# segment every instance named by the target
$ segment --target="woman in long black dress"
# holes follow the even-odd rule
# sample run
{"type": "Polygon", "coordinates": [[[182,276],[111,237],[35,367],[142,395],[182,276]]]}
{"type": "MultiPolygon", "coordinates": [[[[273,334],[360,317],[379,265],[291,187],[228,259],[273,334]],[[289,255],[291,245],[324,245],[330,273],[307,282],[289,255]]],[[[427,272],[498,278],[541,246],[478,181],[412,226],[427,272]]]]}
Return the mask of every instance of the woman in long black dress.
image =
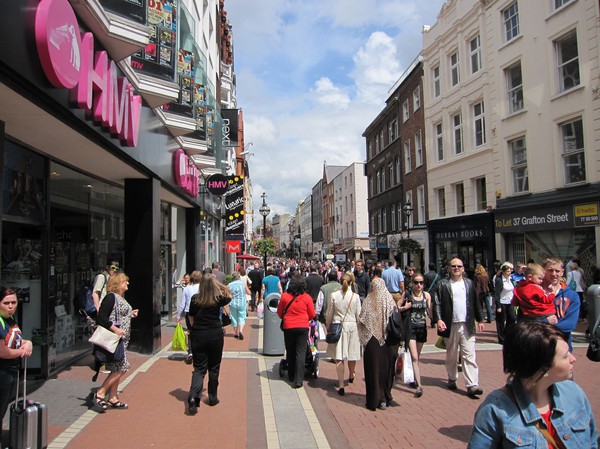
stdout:
{"type": "Polygon", "coordinates": [[[219,375],[224,343],[224,336],[220,319],[220,308],[228,305],[231,300],[231,293],[228,287],[218,282],[213,274],[205,273],[199,285],[199,292],[192,297],[189,312],[189,320],[191,325],[190,336],[194,370],[192,376],[191,385],[188,397],[188,410],[191,415],[196,414],[200,401],[205,376],[207,371],[209,375],[208,384],[208,405],[213,406],[220,402],[217,395],[219,375]]]}
{"type": "Polygon", "coordinates": [[[375,276],[371,282],[371,288],[363,302],[359,320],[359,337],[364,349],[363,359],[364,364],[366,391],[366,407],[373,411],[377,408],[385,410],[392,400],[391,392],[394,380],[395,361],[397,357],[398,345],[386,346],[386,329],[389,317],[397,306],[393,298],[387,289],[384,281],[377,276],[381,274],[380,268],[375,268],[375,276]]]}

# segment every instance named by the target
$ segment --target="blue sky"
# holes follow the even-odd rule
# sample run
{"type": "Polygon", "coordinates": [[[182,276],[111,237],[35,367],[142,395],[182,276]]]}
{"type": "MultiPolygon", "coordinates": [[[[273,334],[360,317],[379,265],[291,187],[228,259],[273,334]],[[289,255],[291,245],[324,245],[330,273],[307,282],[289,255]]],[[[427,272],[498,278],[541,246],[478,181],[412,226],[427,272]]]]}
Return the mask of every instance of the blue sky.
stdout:
{"type": "Polygon", "coordinates": [[[365,144],[362,133],[382,109],[393,85],[419,53],[422,46],[422,26],[434,24],[444,0],[226,0],[225,6],[233,31],[238,107],[244,110],[245,143],[254,143],[247,150],[255,154],[248,158],[256,211],[260,205],[260,195],[266,191],[267,202],[275,213],[294,213],[297,203],[306,198],[322,174],[324,161],[329,165],[347,165],[365,160],[365,144]]]}

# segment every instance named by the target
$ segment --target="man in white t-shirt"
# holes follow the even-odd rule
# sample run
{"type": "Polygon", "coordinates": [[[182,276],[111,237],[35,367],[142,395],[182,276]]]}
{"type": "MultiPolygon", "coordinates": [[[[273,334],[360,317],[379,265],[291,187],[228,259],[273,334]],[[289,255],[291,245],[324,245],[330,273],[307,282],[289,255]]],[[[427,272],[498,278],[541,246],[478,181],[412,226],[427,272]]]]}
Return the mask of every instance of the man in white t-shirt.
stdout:
{"type": "Polygon", "coordinates": [[[94,282],[92,296],[96,310],[99,310],[100,304],[102,300],[103,300],[107,293],[106,289],[109,277],[115,274],[120,270],[120,266],[118,261],[111,261],[105,268],[104,270],[95,277],[94,282]]]}
{"type": "Polygon", "coordinates": [[[484,328],[481,302],[476,300],[475,289],[472,281],[464,276],[464,264],[459,258],[453,258],[449,264],[450,279],[444,279],[439,282],[434,291],[434,308],[433,313],[439,335],[446,338],[446,367],[448,375],[448,388],[452,390],[457,389],[456,381],[458,376],[458,360],[459,350],[462,361],[463,374],[468,394],[471,398],[483,394],[483,390],[479,387],[478,370],[475,351],[475,335],[476,329],[482,332],[484,328]]]}

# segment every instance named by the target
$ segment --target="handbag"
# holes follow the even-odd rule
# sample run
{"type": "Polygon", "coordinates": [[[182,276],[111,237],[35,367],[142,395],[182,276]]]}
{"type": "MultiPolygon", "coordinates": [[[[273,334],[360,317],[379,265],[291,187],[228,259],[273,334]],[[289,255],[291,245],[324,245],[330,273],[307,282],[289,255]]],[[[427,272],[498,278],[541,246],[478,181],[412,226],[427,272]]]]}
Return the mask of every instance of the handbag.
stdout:
{"type": "Polygon", "coordinates": [[[393,309],[393,310],[388,319],[388,322],[386,328],[386,345],[391,346],[399,344],[403,341],[404,337],[403,323],[402,319],[401,314],[397,307],[393,309]]]}
{"type": "Polygon", "coordinates": [[[97,345],[94,345],[93,350],[93,354],[96,360],[101,363],[114,362],[122,361],[125,357],[125,347],[122,338],[117,345],[117,346],[113,354],[107,350],[97,345]]]}
{"type": "Polygon", "coordinates": [[[600,362],[600,336],[598,336],[598,329],[600,325],[600,317],[599,315],[592,329],[590,342],[587,350],[586,357],[591,361],[596,362],[600,362]]]}
{"type": "Polygon", "coordinates": [[[225,327],[231,324],[231,318],[229,314],[224,311],[223,311],[221,315],[221,323],[223,327],[225,327]]]}
{"type": "Polygon", "coordinates": [[[89,342],[104,349],[110,353],[110,354],[114,354],[121,339],[121,337],[115,333],[107,329],[102,326],[98,326],[92,335],[89,339],[89,342]]]}
{"type": "Polygon", "coordinates": [[[331,323],[327,331],[326,342],[332,344],[336,343],[340,340],[341,336],[343,322],[344,322],[349,309],[352,302],[352,297],[351,297],[342,321],[338,323],[331,323]]]}

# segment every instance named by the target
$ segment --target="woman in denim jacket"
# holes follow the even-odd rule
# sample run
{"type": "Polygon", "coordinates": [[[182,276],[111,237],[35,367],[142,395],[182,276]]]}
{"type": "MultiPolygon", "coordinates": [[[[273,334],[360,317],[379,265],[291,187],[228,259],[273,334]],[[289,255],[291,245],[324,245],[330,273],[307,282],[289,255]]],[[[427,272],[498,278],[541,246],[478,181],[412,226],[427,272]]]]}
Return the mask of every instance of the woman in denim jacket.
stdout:
{"type": "Polygon", "coordinates": [[[506,386],[491,393],[476,412],[468,449],[499,448],[530,448],[541,449],[554,448],[563,449],[598,448],[598,434],[590,404],[583,390],[572,380],[575,357],[570,352],[563,333],[555,326],[539,322],[526,320],[516,324],[506,335],[503,350],[504,372],[510,375],[506,386]]]}

